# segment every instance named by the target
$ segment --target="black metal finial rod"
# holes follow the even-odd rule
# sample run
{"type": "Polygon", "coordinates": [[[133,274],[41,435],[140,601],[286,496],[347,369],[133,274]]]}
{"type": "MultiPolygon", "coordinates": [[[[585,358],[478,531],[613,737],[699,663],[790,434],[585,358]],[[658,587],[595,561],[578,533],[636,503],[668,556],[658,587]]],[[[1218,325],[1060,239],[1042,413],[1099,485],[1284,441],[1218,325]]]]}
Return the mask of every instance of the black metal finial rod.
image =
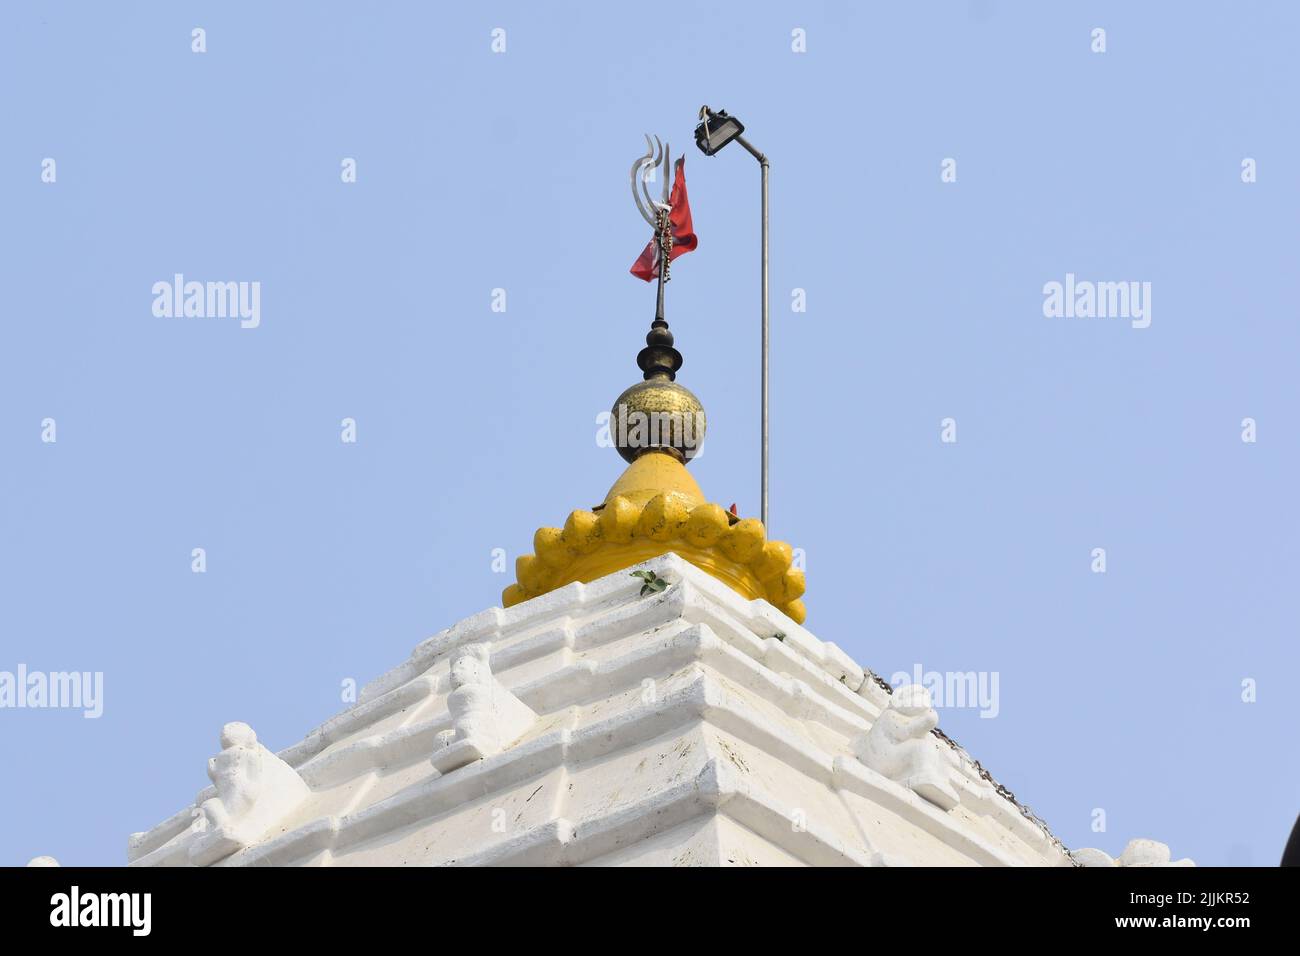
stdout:
{"type": "MultiPolygon", "coordinates": [[[[666,204],[659,208],[656,215],[655,236],[654,240],[658,257],[658,272],[656,320],[662,321],[665,317],[664,305],[666,284],[670,278],[671,263],[674,240],[669,209],[666,204]]],[[[670,176],[670,165],[665,161],[664,166],[664,177],[670,176]]]]}
{"type": "Polygon", "coordinates": [[[637,362],[646,380],[656,377],[665,377],[670,381],[675,380],[675,373],[682,367],[683,359],[679,351],[673,348],[674,338],[665,317],[665,288],[668,280],[673,240],[668,210],[660,208],[657,215],[655,240],[658,254],[658,274],[656,314],[646,338],[647,347],[638,354],[637,362]]]}
{"type": "Polygon", "coordinates": [[[659,246],[660,256],[660,263],[657,287],[657,300],[655,318],[656,323],[665,321],[665,291],[667,279],[667,259],[663,253],[664,244],[660,236],[656,236],[656,240],[659,246]]]}

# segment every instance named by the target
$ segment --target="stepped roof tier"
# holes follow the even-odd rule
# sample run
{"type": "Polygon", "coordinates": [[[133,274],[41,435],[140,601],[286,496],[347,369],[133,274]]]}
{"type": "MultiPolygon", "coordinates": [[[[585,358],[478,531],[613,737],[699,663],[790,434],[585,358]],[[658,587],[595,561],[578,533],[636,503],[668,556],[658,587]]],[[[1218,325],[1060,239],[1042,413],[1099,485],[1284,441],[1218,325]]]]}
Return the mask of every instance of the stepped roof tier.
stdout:
{"type": "MultiPolygon", "coordinates": [[[[750,599],[671,552],[638,565],[668,585],[642,596],[643,580],[622,569],[589,583],[574,582],[512,607],[478,613],[416,646],[409,659],[363,688],[359,702],[276,755],[265,750],[245,724],[228,725],[210,769],[215,783],[171,818],[130,840],[131,865],[453,865],[502,864],[763,865],[1117,865],[1099,850],[1070,854],[1044,825],[1015,802],[962,750],[929,730],[934,716],[924,700],[904,699],[832,644],[821,641],[762,599],[750,599]]],[[[1168,849],[1140,840],[1128,856],[1145,865],[1168,863],[1168,849]]]]}

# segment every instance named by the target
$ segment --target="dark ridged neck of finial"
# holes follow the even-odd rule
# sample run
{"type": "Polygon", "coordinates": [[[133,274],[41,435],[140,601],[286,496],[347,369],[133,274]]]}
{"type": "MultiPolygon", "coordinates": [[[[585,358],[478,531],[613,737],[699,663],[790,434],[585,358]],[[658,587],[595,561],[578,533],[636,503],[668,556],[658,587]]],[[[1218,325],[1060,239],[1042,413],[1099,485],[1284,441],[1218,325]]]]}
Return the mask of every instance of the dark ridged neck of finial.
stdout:
{"type": "Polygon", "coordinates": [[[683,365],[683,358],[680,352],[673,347],[674,339],[667,322],[661,318],[655,318],[646,337],[647,346],[638,353],[637,363],[644,373],[643,378],[647,380],[658,377],[665,377],[670,381],[675,380],[676,373],[683,365]]]}

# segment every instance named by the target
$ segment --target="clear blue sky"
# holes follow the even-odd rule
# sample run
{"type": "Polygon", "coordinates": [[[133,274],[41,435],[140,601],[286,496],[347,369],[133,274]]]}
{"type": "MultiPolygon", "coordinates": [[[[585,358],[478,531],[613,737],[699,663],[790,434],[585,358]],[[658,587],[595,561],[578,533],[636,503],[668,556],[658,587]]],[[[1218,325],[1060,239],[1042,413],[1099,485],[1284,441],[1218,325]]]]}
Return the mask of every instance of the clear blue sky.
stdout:
{"type": "Polygon", "coordinates": [[[105,713],[0,709],[0,863],[51,853],[67,864],[121,864],[127,840],[193,800],[223,721],[246,720],[277,750],[341,709],[340,681],[372,679],[442,627],[494,603],[511,576],[492,572],[491,550],[530,551],[532,530],[600,500],[623,463],[595,441],[595,417],[632,381],[653,292],[626,272],[648,236],[628,197],[627,172],[649,130],[684,152],[700,247],[674,267],[668,314],[687,362],[680,376],[710,411],[709,443],[693,470],[712,500],[758,511],[758,167],[736,147],[708,160],[689,143],[700,103],[733,110],[772,159],[772,531],[807,551],[809,628],[875,670],[996,671],[1000,714],[945,709],[941,724],[1072,845],[1119,851],[1130,837],[1151,836],[1205,864],[1275,865],[1300,805],[1294,690],[1297,666],[1298,152],[1295,4],[982,3],[586,4],[12,3],[0,13],[0,271],[4,296],[0,391],[0,669],[103,671],[105,713]],[[151,286],[178,273],[195,280],[261,282],[261,325],[153,316],[151,286]],[[1151,281],[1152,323],[1044,317],[1042,285],[1070,274],[1095,281],[1151,281]],[[340,442],[342,418],[357,419],[358,443],[340,442]],[[939,441],[943,418],[957,420],[957,444],[939,441]],[[206,28],[207,53],[191,53],[192,28],[206,28]],[[194,547],[207,549],[207,573],[190,572],[194,547]],[[957,159],[957,183],[939,181],[944,158],[957,159]],[[1092,28],[1106,28],[1106,53],[1090,51],[1092,28]],[[358,182],[341,183],[343,158],[356,159],[358,182]],[[1257,160],[1258,182],[1240,181],[1244,157],[1257,160]],[[1244,417],[1258,421],[1258,442],[1240,440],[1244,417]],[[41,442],[42,419],[57,420],[57,443],[41,442]],[[506,53],[491,52],[492,28],[506,29],[506,53]],[[791,52],[792,29],[806,30],[807,53],[791,52]],[[493,288],[507,290],[507,312],[490,310],[493,288]],[[1107,573],[1090,571],[1096,547],[1107,549],[1107,573]],[[56,160],[56,183],[41,183],[42,159],[56,160]],[[807,312],[791,312],[793,288],[806,289],[807,312]]]}

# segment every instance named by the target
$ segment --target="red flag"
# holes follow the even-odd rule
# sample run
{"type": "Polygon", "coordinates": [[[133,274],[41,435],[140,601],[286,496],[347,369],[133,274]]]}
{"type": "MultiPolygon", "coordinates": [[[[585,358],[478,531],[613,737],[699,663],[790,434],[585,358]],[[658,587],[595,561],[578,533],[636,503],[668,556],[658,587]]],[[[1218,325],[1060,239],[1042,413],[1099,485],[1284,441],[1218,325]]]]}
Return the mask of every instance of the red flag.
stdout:
{"type": "MultiPolygon", "coordinates": [[[[694,232],[684,175],[684,156],[676,161],[675,178],[672,186],[669,203],[670,207],[669,220],[673,238],[673,245],[669,255],[670,262],[679,256],[695,249],[698,244],[698,238],[694,232]]],[[[659,277],[659,251],[657,242],[652,238],[630,270],[632,274],[648,282],[659,277]]]]}

